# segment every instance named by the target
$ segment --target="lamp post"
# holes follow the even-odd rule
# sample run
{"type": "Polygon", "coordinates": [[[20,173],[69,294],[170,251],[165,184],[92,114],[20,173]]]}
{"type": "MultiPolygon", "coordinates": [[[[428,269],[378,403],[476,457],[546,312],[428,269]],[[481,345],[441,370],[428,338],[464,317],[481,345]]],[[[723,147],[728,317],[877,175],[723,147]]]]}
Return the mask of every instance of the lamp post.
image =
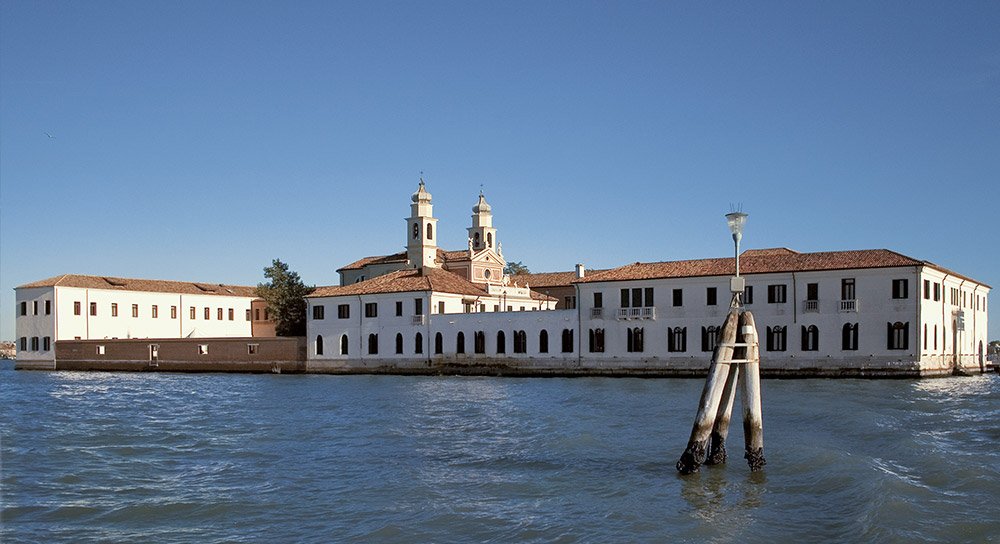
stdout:
{"type": "Polygon", "coordinates": [[[741,212],[732,212],[726,215],[727,222],[733,238],[735,249],[735,277],[731,279],[731,290],[733,294],[733,307],[739,307],[742,303],[741,298],[745,288],[745,280],[740,275],[739,259],[740,245],[743,229],[747,219],[748,214],[741,212]]]}

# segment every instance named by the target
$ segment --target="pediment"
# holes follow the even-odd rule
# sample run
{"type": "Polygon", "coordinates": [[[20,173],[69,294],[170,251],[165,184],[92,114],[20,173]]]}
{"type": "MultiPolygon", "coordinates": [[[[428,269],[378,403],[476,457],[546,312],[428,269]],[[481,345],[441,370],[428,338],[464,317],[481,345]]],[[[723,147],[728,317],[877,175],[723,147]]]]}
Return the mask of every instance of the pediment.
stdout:
{"type": "Polygon", "coordinates": [[[474,255],[471,260],[476,263],[481,264],[491,264],[503,267],[507,265],[492,249],[485,249],[474,255]]]}

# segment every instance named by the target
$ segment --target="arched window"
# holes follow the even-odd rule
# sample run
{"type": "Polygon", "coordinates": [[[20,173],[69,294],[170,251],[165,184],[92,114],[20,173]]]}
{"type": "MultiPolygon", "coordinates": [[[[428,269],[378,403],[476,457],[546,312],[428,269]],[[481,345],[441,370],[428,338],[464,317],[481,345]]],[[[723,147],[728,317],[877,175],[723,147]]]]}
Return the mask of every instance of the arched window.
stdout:
{"type": "Polygon", "coordinates": [[[802,333],[801,346],[802,351],[818,351],[818,327],[814,325],[807,326],[809,327],[803,326],[801,328],[802,333]]]}
{"type": "Polygon", "coordinates": [[[401,333],[397,333],[395,339],[395,354],[403,354],[403,338],[401,333]]]}
{"type": "Polygon", "coordinates": [[[847,323],[843,325],[842,334],[842,349],[845,350],[856,351],[858,348],[858,324],[847,323]]]}
{"type": "Polygon", "coordinates": [[[349,342],[347,334],[343,334],[340,339],[340,355],[349,355],[349,342]]]}
{"type": "Polygon", "coordinates": [[[627,329],[627,352],[642,352],[644,347],[643,344],[643,328],[639,327],[627,329]]]}
{"type": "Polygon", "coordinates": [[[443,354],[443,335],[439,332],[435,334],[435,341],[434,354],[443,354]]]}
{"type": "Polygon", "coordinates": [[[547,331],[543,329],[539,334],[539,353],[548,353],[548,336],[547,331]]]}
{"type": "Polygon", "coordinates": [[[908,330],[909,322],[897,322],[893,323],[887,323],[887,349],[894,350],[903,350],[908,349],[908,330]]]}
{"type": "Polygon", "coordinates": [[[378,354],[378,335],[373,333],[374,334],[369,334],[368,339],[368,354],[378,354]]]}
{"type": "Polygon", "coordinates": [[[429,223],[428,223],[426,227],[426,232],[428,241],[433,239],[433,225],[429,223]]]}
{"type": "Polygon", "coordinates": [[[774,327],[767,327],[766,332],[766,347],[767,351],[786,351],[787,347],[787,326],[780,327],[776,326],[774,327]]]}
{"type": "Polygon", "coordinates": [[[474,334],[474,353],[479,354],[485,354],[485,335],[483,331],[476,331],[474,334]]]}
{"type": "Polygon", "coordinates": [[[514,331],[513,339],[513,343],[514,353],[526,353],[527,344],[526,341],[526,335],[525,331],[522,330],[518,331],[514,331]]]}
{"type": "Polygon", "coordinates": [[[598,329],[589,329],[589,351],[592,353],[603,353],[605,350],[605,334],[604,329],[598,328],[598,329]]]}
{"type": "Polygon", "coordinates": [[[315,343],[315,355],[323,355],[323,338],[321,335],[317,335],[315,343]]]}
{"type": "Polygon", "coordinates": [[[474,235],[473,239],[474,247],[479,247],[480,243],[480,235],[477,231],[474,235]]]}
{"type": "Polygon", "coordinates": [[[926,352],[928,345],[928,330],[927,325],[925,322],[923,325],[923,348],[926,352]]]}
{"type": "Polygon", "coordinates": [[[561,351],[564,353],[571,353],[574,351],[573,342],[573,330],[569,329],[565,329],[562,331],[561,342],[561,351]]]}
{"type": "Polygon", "coordinates": [[[414,222],[412,231],[413,233],[413,238],[415,239],[419,239],[420,230],[420,226],[419,223],[415,223],[414,222]]]}
{"type": "Polygon", "coordinates": [[[423,341],[422,334],[418,332],[415,334],[414,343],[414,354],[423,354],[423,341]]]}
{"type": "Polygon", "coordinates": [[[486,236],[487,240],[487,247],[493,247],[493,240],[492,233],[487,232],[486,236]]]}
{"type": "Polygon", "coordinates": [[[718,339],[720,331],[720,327],[714,326],[710,326],[708,327],[702,327],[702,351],[714,351],[718,343],[718,339]]]}
{"type": "Polygon", "coordinates": [[[502,354],[506,352],[505,341],[505,335],[503,331],[498,331],[497,335],[496,354],[502,354]]]}
{"type": "Polygon", "coordinates": [[[458,332],[456,339],[456,354],[465,354],[465,337],[463,332],[458,332]]]}
{"type": "Polygon", "coordinates": [[[686,352],[686,328],[676,327],[676,328],[668,330],[668,352],[686,352]]]}

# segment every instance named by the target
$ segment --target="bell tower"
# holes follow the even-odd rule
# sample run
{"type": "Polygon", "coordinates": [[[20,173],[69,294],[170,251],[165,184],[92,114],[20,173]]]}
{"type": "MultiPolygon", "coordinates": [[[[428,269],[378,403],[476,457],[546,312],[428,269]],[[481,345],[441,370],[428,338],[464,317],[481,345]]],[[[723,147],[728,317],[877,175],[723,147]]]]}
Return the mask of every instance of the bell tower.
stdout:
{"type": "Polygon", "coordinates": [[[492,225],[492,218],[491,207],[487,202],[482,192],[480,192],[478,202],[473,208],[472,223],[472,227],[467,228],[471,242],[472,251],[476,252],[486,249],[491,249],[495,252],[497,252],[498,242],[496,238],[496,230],[492,225]]]}
{"type": "Polygon", "coordinates": [[[407,242],[406,246],[408,263],[416,268],[436,267],[437,247],[436,239],[437,233],[437,219],[433,217],[432,212],[431,194],[426,191],[424,182],[421,177],[418,189],[412,196],[411,213],[410,217],[406,219],[407,227],[407,242]]]}

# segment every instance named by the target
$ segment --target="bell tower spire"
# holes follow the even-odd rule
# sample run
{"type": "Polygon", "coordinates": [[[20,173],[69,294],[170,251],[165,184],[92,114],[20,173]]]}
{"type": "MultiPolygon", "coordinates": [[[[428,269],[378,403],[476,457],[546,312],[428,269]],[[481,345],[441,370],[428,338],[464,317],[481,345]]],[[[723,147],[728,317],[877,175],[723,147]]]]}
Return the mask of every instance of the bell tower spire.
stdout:
{"type": "Polygon", "coordinates": [[[407,227],[407,257],[409,264],[417,268],[427,267],[431,268],[436,267],[437,247],[436,241],[437,229],[437,219],[433,217],[432,195],[426,190],[424,181],[421,176],[418,189],[411,197],[411,216],[406,219],[407,227]]]}
{"type": "Polygon", "coordinates": [[[473,207],[472,226],[468,229],[469,237],[472,242],[472,250],[477,252],[486,249],[491,249],[497,251],[496,229],[492,225],[492,214],[490,205],[487,202],[481,189],[477,204],[473,207]]]}

